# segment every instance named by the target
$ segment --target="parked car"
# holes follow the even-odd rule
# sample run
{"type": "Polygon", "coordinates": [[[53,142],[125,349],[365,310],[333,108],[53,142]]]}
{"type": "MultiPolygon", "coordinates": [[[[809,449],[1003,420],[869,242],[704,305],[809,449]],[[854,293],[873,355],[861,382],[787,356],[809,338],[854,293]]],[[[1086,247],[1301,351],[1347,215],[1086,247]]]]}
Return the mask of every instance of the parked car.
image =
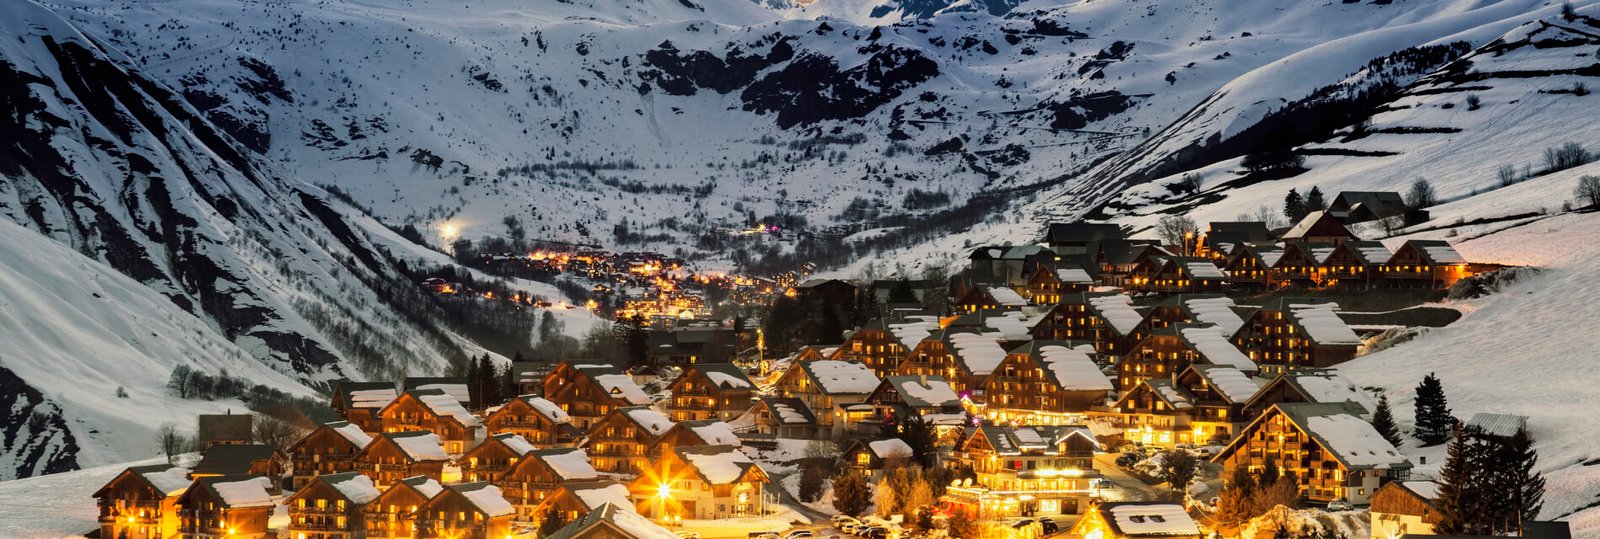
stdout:
{"type": "Polygon", "coordinates": [[[759,531],[757,532],[750,532],[748,535],[749,539],[783,539],[781,533],[774,531],[759,531]]]}
{"type": "Polygon", "coordinates": [[[801,529],[792,531],[785,535],[783,539],[811,539],[815,537],[815,534],[811,530],[801,529]]]}
{"type": "Polygon", "coordinates": [[[681,539],[701,539],[700,533],[691,531],[682,530],[675,532],[675,535],[681,539]]]}
{"type": "Polygon", "coordinates": [[[843,532],[847,534],[854,535],[858,529],[864,527],[864,524],[857,521],[852,520],[841,523],[836,526],[843,532]]]}
{"type": "Polygon", "coordinates": [[[1030,518],[1027,518],[1014,522],[1010,525],[1015,529],[1020,529],[1032,524],[1034,520],[1030,518]]]}
{"type": "Polygon", "coordinates": [[[860,522],[856,519],[847,515],[836,515],[830,518],[833,525],[840,526],[846,523],[856,523],[860,522]]]}
{"type": "Polygon", "coordinates": [[[1048,517],[1042,517],[1037,520],[1041,526],[1042,533],[1047,535],[1056,533],[1060,531],[1058,524],[1052,519],[1048,517]]]}
{"type": "Polygon", "coordinates": [[[1101,477],[1091,480],[1090,487],[1098,489],[1107,488],[1112,488],[1116,485],[1108,478],[1101,477]]]}
{"type": "Polygon", "coordinates": [[[889,534],[887,529],[882,527],[870,527],[861,537],[864,539],[886,539],[889,534]]]}
{"type": "Polygon", "coordinates": [[[1126,468],[1146,459],[1146,458],[1143,454],[1134,452],[1129,452],[1119,455],[1114,461],[1117,466],[1126,468]]]}
{"type": "Polygon", "coordinates": [[[1353,506],[1345,500],[1335,500],[1327,503],[1327,511],[1349,511],[1353,509],[1353,506]]]}

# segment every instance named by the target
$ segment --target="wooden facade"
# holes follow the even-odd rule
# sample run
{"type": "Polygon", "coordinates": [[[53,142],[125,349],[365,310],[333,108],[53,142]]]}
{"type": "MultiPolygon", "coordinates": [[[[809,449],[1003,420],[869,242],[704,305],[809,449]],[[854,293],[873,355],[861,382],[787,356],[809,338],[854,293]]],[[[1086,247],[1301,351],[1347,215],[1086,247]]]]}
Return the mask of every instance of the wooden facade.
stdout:
{"type": "Polygon", "coordinates": [[[571,417],[552,401],[531,395],[525,395],[512,399],[489,414],[484,421],[489,435],[512,434],[520,436],[537,447],[547,447],[570,446],[583,433],[571,424],[571,417]]]}
{"type": "Polygon", "coordinates": [[[197,479],[176,502],[179,518],[179,535],[184,538],[233,537],[248,539],[261,539],[269,536],[268,521],[276,505],[266,490],[267,479],[260,476],[213,476],[197,479]],[[227,491],[235,496],[231,498],[215,487],[220,484],[228,484],[227,491]],[[232,488],[239,483],[242,488],[232,488]]]}
{"type": "Polygon", "coordinates": [[[364,507],[364,521],[367,537],[371,539],[408,538],[419,536],[416,524],[416,516],[420,508],[444,489],[434,478],[422,476],[414,476],[401,479],[391,485],[377,498],[364,507]]]}
{"type": "Polygon", "coordinates": [[[370,434],[382,433],[382,422],[379,411],[398,396],[393,382],[356,382],[342,380],[334,384],[334,391],[331,399],[332,407],[341,419],[357,425],[364,431],[370,434]]]}
{"type": "Polygon", "coordinates": [[[1255,472],[1264,470],[1268,461],[1274,462],[1279,469],[1294,475],[1302,495],[1312,502],[1324,503],[1339,500],[1363,506],[1384,483],[1408,478],[1411,465],[1361,417],[1366,411],[1349,403],[1296,403],[1275,405],[1249,424],[1213,461],[1224,465],[1228,472],[1242,468],[1255,472]],[[1330,424],[1339,426],[1334,439],[1325,438],[1316,427],[1330,424]],[[1342,447],[1359,447],[1356,453],[1346,454],[1342,447]],[[1351,432],[1359,429],[1372,432],[1351,432]]]}
{"type": "MultiPolygon", "coordinates": [[[[1297,311],[1328,302],[1302,298],[1283,298],[1263,306],[1251,315],[1229,340],[1260,366],[1263,373],[1274,374],[1294,369],[1330,367],[1352,359],[1359,346],[1359,339],[1345,327],[1344,332],[1349,334],[1341,340],[1318,339],[1317,332],[1310,331],[1300,318],[1306,315],[1297,311]]],[[[1324,320],[1323,322],[1339,325],[1343,323],[1324,320]]]]}
{"type": "Polygon", "coordinates": [[[1223,268],[1228,276],[1227,281],[1233,288],[1249,291],[1260,291],[1278,288],[1280,280],[1273,268],[1285,251],[1280,247],[1267,245],[1239,244],[1235,246],[1223,262],[1223,268]]]}
{"type": "Polygon", "coordinates": [[[1196,434],[1190,425],[1194,407],[1194,397],[1176,385],[1168,378],[1149,378],[1126,390],[1113,407],[1113,411],[1118,414],[1118,426],[1123,429],[1123,437],[1125,441],[1151,447],[1169,448],[1181,443],[1195,443],[1196,434]]]}
{"type": "Polygon", "coordinates": [[[441,479],[443,467],[449,459],[433,434],[420,431],[395,433],[385,433],[377,437],[360,452],[356,454],[354,470],[369,476],[378,488],[385,489],[404,478],[421,475],[437,481],[441,479]],[[422,446],[426,451],[415,451],[416,446],[422,446]]]}
{"type": "Polygon", "coordinates": [[[587,450],[596,469],[605,472],[627,474],[637,474],[648,467],[649,451],[657,441],[671,426],[665,415],[645,407],[626,407],[613,410],[589,429],[587,450]],[[641,417],[660,421],[640,422],[641,417]]]}
{"type": "Polygon", "coordinates": [[[476,442],[478,432],[482,427],[481,422],[470,414],[452,397],[440,390],[411,390],[401,394],[379,412],[384,433],[413,432],[430,432],[438,436],[446,452],[457,456],[476,442]]]}
{"type": "Polygon", "coordinates": [[[289,516],[288,537],[294,539],[358,539],[366,537],[365,515],[364,508],[381,494],[367,478],[352,472],[319,476],[284,501],[289,516]],[[343,488],[335,488],[336,483],[343,488]]]}
{"type": "Polygon", "coordinates": [[[880,377],[892,374],[909,353],[908,349],[903,345],[889,329],[887,322],[881,318],[873,320],[850,334],[829,359],[852,361],[857,361],[872,369],[880,377]]]}
{"type": "Polygon", "coordinates": [[[527,454],[535,449],[533,445],[519,435],[507,433],[492,436],[463,454],[456,462],[461,471],[462,480],[466,482],[498,481],[527,454]]]}
{"type": "MultiPolygon", "coordinates": [[[[843,430],[846,424],[843,407],[848,405],[863,403],[871,388],[860,392],[831,390],[827,384],[820,383],[812,374],[812,369],[819,364],[828,367],[847,365],[859,365],[858,371],[863,371],[870,376],[871,370],[858,363],[843,361],[822,360],[795,364],[776,381],[775,389],[781,396],[796,399],[805,404],[815,417],[818,436],[830,436],[843,430]]],[[[905,363],[911,363],[917,353],[913,353],[900,368],[905,369],[905,363]]]]}
{"type": "Polygon", "coordinates": [[[1409,240],[1396,249],[1392,256],[1380,269],[1387,285],[1405,287],[1426,287],[1438,289],[1447,288],[1458,280],[1471,274],[1468,262],[1448,242],[1437,240],[1409,240]]]}
{"type": "Polygon", "coordinates": [[[187,470],[169,465],[133,466],[120,473],[95,493],[99,515],[100,537],[136,539],[164,539],[177,533],[179,525],[177,501],[188,487],[187,470]]]}
{"type": "Polygon", "coordinates": [[[319,475],[352,471],[354,467],[354,456],[373,439],[358,425],[345,421],[320,425],[289,448],[292,473],[292,487],[299,490],[319,475]]]}
{"type": "Polygon", "coordinates": [[[629,484],[630,493],[639,514],[655,519],[678,518],[709,520],[746,517],[765,514],[767,507],[764,485],[770,481],[764,470],[734,446],[678,446],[663,453],[660,459],[652,463],[651,472],[642,475],[629,484]],[[721,475],[723,467],[737,468],[737,474],[721,475]],[[713,464],[700,464],[709,461],[713,464]]]}
{"type": "Polygon", "coordinates": [[[977,477],[975,486],[951,487],[946,492],[960,505],[978,508],[975,517],[984,518],[1029,515],[1077,514],[1086,505],[1094,491],[1090,484],[1101,474],[1093,466],[1093,453],[1100,448],[1092,433],[1080,426],[1025,426],[1017,427],[983,426],[975,430],[958,444],[952,456],[961,465],[971,467],[977,477]]]}
{"type": "Polygon", "coordinates": [[[1171,256],[1169,257],[1150,257],[1137,264],[1132,271],[1125,286],[1128,290],[1161,293],[1194,293],[1217,292],[1223,290],[1226,285],[1226,277],[1211,259],[1200,257],[1189,257],[1171,256]]]}
{"type": "Polygon", "coordinates": [[[1091,344],[1066,341],[1040,341],[1036,340],[1010,351],[984,382],[985,410],[991,417],[1003,420],[1013,418],[1064,417],[1069,414],[1080,414],[1095,406],[1102,406],[1114,388],[1085,349],[1092,348],[1091,344]],[[1046,359],[1075,363],[1076,370],[1054,365],[1046,359]],[[1082,373],[1082,378],[1062,379],[1062,372],[1082,373]]]}
{"type": "Polygon", "coordinates": [[[1367,289],[1378,283],[1382,276],[1382,266],[1393,256],[1381,242],[1371,241],[1347,241],[1338,245],[1323,262],[1322,268],[1325,273],[1325,280],[1328,285],[1346,288],[1367,289]]]}
{"type": "Polygon", "coordinates": [[[1179,334],[1177,327],[1167,327],[1150,334],[1129,350],[1116,364],[1118,386],[1124,395],[1144,380],[1153,379],[1162,379],[1171,380],[1179,372],[1200,359],[1199,353],[1185,343],[1179,334]]]}
{"type": "MultiPolygon", "coordinates": [[[[560,376],[565,372],[570,372],[570,378],[557,384],[554,393],[547,393],[546,398],[555,403],[571,417],[572,424],[579,429],[587,431],[596,423],[616,409],[623,407],[649,405],[649,400],[637,387],[629,376],[611,367],[590,365],[580,365],[565,371],[559,367],[552,377],[560,376]]],[[[547,391],[553,384],[547,382],[547,391]]]]}
{"type": "Polygon", "coordinates": [[[416,511],[416,525],[423,537],[459,538],[466,539],[497,539],[509,536],[511,529],[511,519],[514,513],[510,505],[505,503],[497,487],[485,482],[450,484],[416,511]]]}
{"type": "Polygon", "coordinates": [[[1053,265],[1049,264],[1039,264],[1029,279],[1025,287],[1026,296],[1035,305],[1053,305],[1060,302],[1063,295],[1067,294],[1088,292],[1096,283],[1086,270],[1070,264],[1053,265]]]}
{"type": "Polygon", "coordinates": [[[1393,481],[1380,487],[1370,500],[1371,529],[1374,537],[1400,537],[1410,535],[1434,535],[1436,526],[1443,518],[1436,504],[1438,484],[1432,481],[1393,481]]]}
{"type": "Polygon", "coordinates": [[[1118,330],[1118,326],[1108,318],[1108,313],[1104,312],[1094,304],[1093,299],[1116,294],[1110,293],[1065,294],[1061,303],[1052,306],[1030,329],[1030,335],[1037,340],[1089,342],[1093,344],[1097,354],[1102,358],[1109,358],[1123,354],[1130,343],[1127,335],[1118,330]]]}
{"type": "Polygon", "coordinates": [[[686,365],[681,375],[668,386],[672,395],[669,408],[669,416],[675,421],[701,420],[710,419],[729,421],[748,410],[757,386],[739,367],[729,363],[713,364],[686,365]]]}
{"type": "Polygon", "coordinates": [[[537,519],[534,509],[541,504],[565,482],[597,480],[598,473],[589,462],[589,457],[582,449],[572,448],[534,450],[520,460],[495,483],[502,489],[503,496],[517,508],[518,514],[513,520],[528,523],[537,519]]]}

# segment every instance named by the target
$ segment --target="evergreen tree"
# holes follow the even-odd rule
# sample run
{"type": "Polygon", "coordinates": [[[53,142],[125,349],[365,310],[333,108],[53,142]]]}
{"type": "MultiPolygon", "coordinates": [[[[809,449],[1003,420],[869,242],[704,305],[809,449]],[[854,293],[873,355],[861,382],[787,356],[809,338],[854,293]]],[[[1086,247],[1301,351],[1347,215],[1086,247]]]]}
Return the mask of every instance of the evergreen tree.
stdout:
{"type": "Polygon", "coordinates": [[[1494,490],[1502,496],[1505,516],[1498,532],[1512,534],[1520,534],[1523,523],[1537,519],[1543,505],[1542,500],[1546,481],[1535,469],[1538,458],[1531,439],[1524,430],[1498,444],[1498,455],[1490,469],[1498,475],[1494,490]]]}
{"type": "Polygon", "coordinates": [[[1302,196],[1296,190],[1291,189],[1286,196],[1283,212],[1285,216],[1291,224],[1298,223],[1306,214],[1305,202],[1302,196]]]}
{"type": "Polygon", "coordinates": [[[938,456],[937,449],[937,434],[935,426],[914,412],[899,415],[894,436],[905,442],[913,451],[913,460],[919,465],[929,469],[933,467],[938,456]]]}
{"type": "Polygon", "coordinates": [[[871,502],[869,489],[864,477],[856,470],[847,470],[834,477],[833,484],[834,497],[833,504],[836,510],[845,515],[854,517],[863,514],[871,502]]]}
{"type": "Polygon", "coordinates": [[[1469,429],[1458,428],[1448,447],[1446,460],[1439,473],[1438,505],[1441,520],[1435,525],[1435,532],[1442,535],[1490,535],[1490,528],[1483,523],[1492,509],[1492,499],[1488,494],[1482,471],[1486,460],[1485,445],[1475,432],[1469,429]]]}
{"type": "Polygon", "coordinates": [[[1388,442],[1398,448],[1402,441],[1400,430],[1394,419],[1390,405],[1386,395],[1381,395],[1372,420],[1372,425],[1383,437],[1388,442]]]}
{"type": "Polygon", "coordinates": [[[549,508],[543,515],[538,528],[538,537],[543,538],[549,537],[564,527],[567,523],[563,513],[549,508]]]}
{"type": "Polygon", "coordinates": [[[1420,441],[1424,447],[1441,444],[1449,440],[1451,431],[1456,421],[1448,407],[1442,385],[1434,373],[1429,373],[1416,388],[1415,411],[1415,426],[1412,435],[1420,441]]]}
{"type": "Polygon", "coordinates": [[[1323,193],[1318,186],[1313,186],[1306,196],[1303,208],[1307,213],[1325,210],[1327,206],[1323,193]]]}
{"type": "Polygon", "coordinates": [[[489,353],[484,353],[469,372],[469,382],[471,387],[477,390],[473,397],[472,404],[474,408],[483,408],[499,402],[499,390],[500,384],[498,378],[499,371],[490,358],[489,353]]]}
{"type": "Polygon", "coordinates": [[[901,279],[894,284],[891,288],[887,299],[888,303],[917,303],[918,301],[909,279],[901,279]]]}

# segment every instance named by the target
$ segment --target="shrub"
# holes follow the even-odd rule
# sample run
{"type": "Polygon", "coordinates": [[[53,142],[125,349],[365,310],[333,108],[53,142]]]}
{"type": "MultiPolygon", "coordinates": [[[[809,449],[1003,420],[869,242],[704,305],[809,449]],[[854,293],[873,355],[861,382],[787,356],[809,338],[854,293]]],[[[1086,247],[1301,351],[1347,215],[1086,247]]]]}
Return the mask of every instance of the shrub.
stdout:
{"type": "Polygon", "coordinates": [[[1600,207],[1600,177],[1590,175],[1586,175],[1579,178],[1579,183],[1574,193],[1579,203],[1589,207],[1600,207]]]}

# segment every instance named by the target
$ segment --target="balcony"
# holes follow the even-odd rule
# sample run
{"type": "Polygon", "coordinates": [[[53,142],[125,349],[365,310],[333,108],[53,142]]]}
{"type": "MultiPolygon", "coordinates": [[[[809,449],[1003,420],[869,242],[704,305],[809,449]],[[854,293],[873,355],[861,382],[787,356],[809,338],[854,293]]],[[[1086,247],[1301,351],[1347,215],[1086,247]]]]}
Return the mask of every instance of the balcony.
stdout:
{"type": "Polygon", "coordinates": [[[291,521],[289,528],[291,533],[298,531],[345,532],[354,532],[348,525],[344,526],[340,526],[333,522],[310,522],[301,524],[291,521]]]}

